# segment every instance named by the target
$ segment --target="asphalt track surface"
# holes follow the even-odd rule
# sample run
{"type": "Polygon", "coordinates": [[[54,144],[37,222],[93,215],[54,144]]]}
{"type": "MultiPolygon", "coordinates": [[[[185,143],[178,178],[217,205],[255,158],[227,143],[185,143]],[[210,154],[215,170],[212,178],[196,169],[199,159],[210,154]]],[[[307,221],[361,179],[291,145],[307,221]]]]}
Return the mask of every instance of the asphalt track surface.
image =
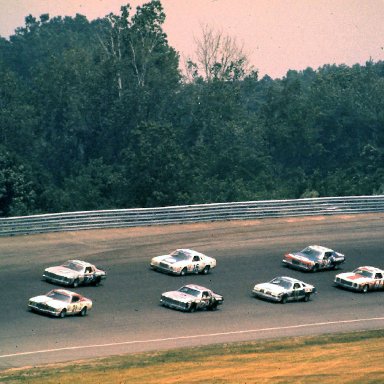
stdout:
{"type": "Polygon", "coordinates": [[[46,234],[0,238],[0,369],[37,365],[129,353],[229,342],[384,328],[384,292],[356,293],[333,287],[333,277],[341,271],[349,271],[361,265],[384,267],[384,213],[375,214],[274,219],[149,227],[46,234]],[[27,311],[27,302],[30,297],[44,293],[56,287],[40,279],[45,267],[56,265],[73,258],[86,260],[108,271],[107,279],[99,287],[80,287],[74,290],[93,300],[94,308],[84,317],[52,318],[27,311]],[[193,248],[216,258],[219,266],[208,275],[169,276],[149,269],[150,258],[182,247],[193,248]],[[184,313],[159,306],[159,299],[162,292],[178,288],[187,283],[197,283],[210,288],[223,295],[225,300],[219,310],[212,312],[184,313]],[[319,292],[308,303],[300,302],[277,304],[253,298],[250,293],[255,283],[264,282],[281,275],[292,276],[315,285],[319,292]],[[281,264],[283,253],[299,250],[310,244],[324,245],[344,253],[348,259],[340,270],[309,273],[291,270],[281,264]]]}

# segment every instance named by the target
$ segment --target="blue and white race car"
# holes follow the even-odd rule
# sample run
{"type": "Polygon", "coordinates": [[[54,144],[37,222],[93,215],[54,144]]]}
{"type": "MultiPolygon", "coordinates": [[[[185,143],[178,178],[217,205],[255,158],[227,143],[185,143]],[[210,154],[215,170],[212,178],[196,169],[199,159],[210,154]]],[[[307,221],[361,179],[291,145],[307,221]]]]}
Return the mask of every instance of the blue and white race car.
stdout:
{"type": "Polygon", "coordinates": [[[287,253],[284,257],[282,261],[286,266],[297,269],[302,270],[316,272],[320,270],[331,269],[335,269],[339,267],[339,265],[345,262],[345,257],[343,254],[322,246],[315,245],[311,245],[298,252],[287,253]]]}
{"type": "Polygon", "coordinates": [[[254,296],[260,298],[282,303],[283,304],[289,301],[297,301],[302,300],[306,302],[309,301],[311,295],[317,292],[316,288],[312,285],[296,279],[290,277],[284,276],[276,277],[270,281],[265,283],[256,284],[253,289],[252,292],[254,296]]]}

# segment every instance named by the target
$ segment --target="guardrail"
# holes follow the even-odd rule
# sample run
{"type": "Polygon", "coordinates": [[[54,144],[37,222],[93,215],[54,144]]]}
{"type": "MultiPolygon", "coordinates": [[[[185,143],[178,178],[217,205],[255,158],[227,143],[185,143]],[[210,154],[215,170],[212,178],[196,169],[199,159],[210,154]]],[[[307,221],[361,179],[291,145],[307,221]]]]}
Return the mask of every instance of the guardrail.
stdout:
{"type": "Polygon", "coordinates": [[[4,218],[0,218],[0,236],[8,236],[49,232],[68,231],[108,228],[129,227],[214,221],[255,219],[277,217],[289,217],[323,215],[348,214],[384,212],[384,194],[375,196],[334,197],[320,198],[311,198],[292,200],[279,200],[221,203],[198,205],[175,206],[154,208],[144,208],[109,210],[75,212],[4,218]]]}

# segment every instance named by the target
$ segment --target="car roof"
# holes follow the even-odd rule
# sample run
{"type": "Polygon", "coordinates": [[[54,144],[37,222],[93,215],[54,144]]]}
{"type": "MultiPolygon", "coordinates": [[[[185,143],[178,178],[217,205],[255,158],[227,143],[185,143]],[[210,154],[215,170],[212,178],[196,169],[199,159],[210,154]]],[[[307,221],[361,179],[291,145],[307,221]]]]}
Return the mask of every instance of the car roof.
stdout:
{"type": "Polygon", "coordinates": [[[52,291],[60,293],[66,295],[70,296],[77,295],[75,296],[80,296],[80,295],[74,292],[64,289],[53,289],[52,291]]]}
{"type": "Polygon", "coordinates": [[[73,259],[71,260],[66,261],[68,262],[72,262],[80,265],[84,267],[93,266],[93,265],[87,262],[79,260],[73,259]]]}
{"type": "Polygon", "coordinates": [[[370,266],[361,266],[355,269],[359,269],[364,270],[371,272],[379,272],[383,273],[384,271],[378,268],[370,266]]]}
{"type": "Polygon", "coordinates": [[[303,283],[303,281],[299,280],[298,279],[286,276],[277,276],[271,280],[277,279],[275,278],[287,280],[291,282],[296,282],[303,283]]]}
{"type": "Polygon", "coordinates": [[[191,249],[185,248],[179,248],[175,250],[178,251],[182,251],[189,254],[195,254],[203,256],[205,256],[205,255],[197,251],[191,249]]]}
{"type": "Polygon", "coordinates": [[[334,251],[332,249],[322,246],[316,245],[310,245],[309,247],[314,249],[320,252],[334,251]]]}
{"type": "Polygon", "coordinates": [[[186,284],[188,285],[183,285],[189,288],[201,291],[207,290],[209,291],[211,290],[207,288],[196,284],[186,284]]]}

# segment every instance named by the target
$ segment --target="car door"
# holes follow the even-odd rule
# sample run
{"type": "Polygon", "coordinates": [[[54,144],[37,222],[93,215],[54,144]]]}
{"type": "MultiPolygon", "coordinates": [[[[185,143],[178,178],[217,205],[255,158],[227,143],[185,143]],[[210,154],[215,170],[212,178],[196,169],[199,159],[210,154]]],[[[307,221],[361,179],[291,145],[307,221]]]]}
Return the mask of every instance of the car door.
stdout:
{"type": "Polygon", "coordinates": [[[200,271],[201,267],[201,259],[198,255],[194,255],[192,258],[191,267],[191,272],[196,273],[198,273],[200,271]]]}
{"type": "Polygon", "coordinates": [[[202,292],[201,301],[201,308],[207,308],[209,306],[211,299],[211,295],[208,291],[204,291],[202,292]]]}
{"type": "Polygon", "coordinates": [[[294,283],[293,288],[293,296],[295,300],[300,300],[304,298],[305,294],[305,292],[303,284],[299,283],[294,283]]]}
{"type": "Polygon", "coordinates": [[[330,267],[333,253],[329,251],[330,252],[325,252],[324,255],[322,262],[323,268],[328,268],[330,267]]]}
{"type": "Polygon", "coordinates": [[[71,299],[71,301],[68,307],[67,313],[69,313],[73,314],[77,313],[81,310],[80,305],[80,297],[76,295],[73,295],[71,299]]]}
{"type": "Polygon", "coordinates": [[[383,289],[384,287],[384,277],[382,273],[376,273],[374,278],[375,280],[374,285],[374,289],[383,289]]]}
{"type": "Polygon", "coordinates": [[[86,284],[90,284],[94,279],[94,274],[95,276],[94,270],[95,269],[90,266],[89,266],[85,268],[84,275],[84,283],[86,284]]]}

